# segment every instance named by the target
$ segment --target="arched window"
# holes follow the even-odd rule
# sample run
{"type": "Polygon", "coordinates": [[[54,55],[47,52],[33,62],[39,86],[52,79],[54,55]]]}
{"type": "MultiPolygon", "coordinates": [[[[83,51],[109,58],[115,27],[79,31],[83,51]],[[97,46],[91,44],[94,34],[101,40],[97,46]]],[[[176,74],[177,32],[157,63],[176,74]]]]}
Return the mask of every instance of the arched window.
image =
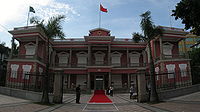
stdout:
{"type": "Polygon", "coordinates": [[[111,62],[113,66],[120,66],[121,64],[121,58],[122,54],[116,51],[112,53],[111,54],[111,62]]]}
{"type": "Polygon", "coordinates": [[[68,62],[69,54],[65,52],[61,52],[59,53],[58,54],[59,62],[59,66],[64,66],[68,65],[68,62]]]}
{"type": "Polygon", "coordinates": [[[99,51],[94,54],[95,56],[95,63],[96,65],[100,65],[104,64],[104,61],[105,53],[104,53],[100,51],[99,51]]]}
{"type": "Polygon", "coordinates": [[[173,44],[172,44],[168,42],[167,42],[163,44],[163,54],[167,56],[164,56],[170,58],[172,57],[172,52],[173,44]]]}
{"type": "Polygon", "coordinates": [[[27,55],[26,58],[33,58],[33,55],[35,55],[35,51],[36,47],[34,43],[31,42],[31,43],[26,44],[25,47],[26,51],[25,55],[27,55]]]}
{"type": "Polygon", "coordinates": [[[136,52],[131,52],[130,54],[129,52],[130,62],[130,66],[139,66],[139,63],[140,53],[136,52]]]}
{"type": "Polygon", "coordinates": [[[78,66],[86,66],[87,64],[87,53],[85,52],[80,52],[76,54],[78,59],[78,63],[77,61],[78,66]]]}

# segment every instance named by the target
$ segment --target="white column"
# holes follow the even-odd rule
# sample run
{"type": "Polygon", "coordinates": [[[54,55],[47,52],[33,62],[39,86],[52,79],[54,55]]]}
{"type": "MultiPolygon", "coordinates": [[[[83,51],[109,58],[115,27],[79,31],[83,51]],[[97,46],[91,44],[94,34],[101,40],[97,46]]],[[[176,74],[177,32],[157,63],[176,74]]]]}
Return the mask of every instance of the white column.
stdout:
{"type": "Polygon", "coordinates": [[[147,97],[146,86],[145,74],[138,74],[137,78],[137,82],[135,83],[139,83],[136,85],[138,85],[137,89],[138,87],[138,102],[143,102],[147,101],[147,97]]]}
{"type": "Polygon", "coordinates": [[[36,41],[35,52],[35,57],[37,60],[38,54],[38,37],[36,37],[36,41]]]}
{"type": "Polygon", "coordinates": [[[63,91],[62,88],[63,90],[62,86],[63,82],[62,78],[62,74],[58,72],[55,74],[54,81],[54,87],[53,96],[54,94],[53,98],[53,102],[56,103],[62,103],[62,99],[63,95],[62,94],[63,91]]]}
{"type": "Polygon", "coordinates": [[[112,81],[111,77],[111,73],[109,71],[108,76],[109,74],[108,84],[109,88],[111,85],[111,79],[112,81]]]}
{"type": "Polygon", "coordinates": [[[130,74],[129,73],[127,74],[128,78],[128,83],[127,81],[128,86],[127,86],[129,90],[130,86],[130,74]]]}
{"type": "Polygon", "coordinates": [[[71,74],[68,74],[68,88],[72,87],[70,86],[71,84],[70,85],[70,80],[71,74]]]}
{"type": "Polygon", "coordinates": [[[90,73],[88,71],[87,78],[87,90],[90,94],[91,90],[90,84],[91,86],[90,82],[91,78],[90,77],[90,73]]]}

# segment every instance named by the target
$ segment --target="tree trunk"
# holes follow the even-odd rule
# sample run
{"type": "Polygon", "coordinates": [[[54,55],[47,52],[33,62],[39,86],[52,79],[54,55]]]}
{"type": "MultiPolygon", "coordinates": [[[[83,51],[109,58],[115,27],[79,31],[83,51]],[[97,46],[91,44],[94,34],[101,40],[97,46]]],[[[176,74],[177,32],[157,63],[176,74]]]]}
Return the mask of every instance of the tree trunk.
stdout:
{"type": "Polygon", "coordinates": [[[158,102],[159,100],[158,95],[156,89],[155,74],[154,60],[153,59],[152,54],[150,41],[148,41],[149,52],[150,58],[150,83],[151,91],[150,98],[150,102],[158,102]]]}
{"type": "Polygon", "coordinates": [[[46,74],[48,74],[47,72],[43,78],[43,93],[41,103],[44,104],[49,104],[49,93],[48,95],[49,91],[49,86],[48,79],[48,75],[46,74]]]}
{"type": "Polygon", "coordinates": [[[41,103],[45,104],[49,104],[49,93],[48,95],[49,91],[49,37],[47,40],[47,56],[46,71],[45,76],[43,78],[43,93],[41,103]]]}

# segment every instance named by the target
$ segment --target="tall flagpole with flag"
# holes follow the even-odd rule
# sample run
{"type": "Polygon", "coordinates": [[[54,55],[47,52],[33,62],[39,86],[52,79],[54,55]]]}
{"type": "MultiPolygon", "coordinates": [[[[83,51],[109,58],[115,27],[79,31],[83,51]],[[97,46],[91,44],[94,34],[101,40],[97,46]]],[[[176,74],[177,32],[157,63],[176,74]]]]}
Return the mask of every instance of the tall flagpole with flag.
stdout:
{"type": "Polygon", "coordinates": [[[107,14],[108,10],[101,5],[101,2],[100,4],[99,17],[99,29],[101,26],[101,12],[106,12],[107,14]]]}
{"type": "Polygon", "coordinates": [[[28,27],[29,19],[30,12],[35,13],[35,11],[33,7],[29,6],[28,16],[27,21],[27,25],[28,27]]]}

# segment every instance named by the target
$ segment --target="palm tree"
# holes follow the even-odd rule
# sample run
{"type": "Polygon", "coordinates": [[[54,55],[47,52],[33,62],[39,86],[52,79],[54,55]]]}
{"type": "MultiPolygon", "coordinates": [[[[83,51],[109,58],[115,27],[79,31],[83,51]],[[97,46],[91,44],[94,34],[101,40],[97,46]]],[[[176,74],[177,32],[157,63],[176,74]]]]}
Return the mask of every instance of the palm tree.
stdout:
{"type": "Polygon", "coordinates": [[[59,16],[54,16],[50,18],[47,22],[47,24],[44,24],[44,20],[41,20],[41,21],[37,18],[39,17],[33,17],[30,19],[30,23],[35,24],[41,27],[44,31],[47,37],[51,39],[56,38],[64,39],[65,35],[63,31],[61,30],[63,29],[61,23],[65,18],[65,16],[63,15],[57,15],[59,16]]]}
{"type": "Polygon", "coordinates": [[[141,42],[141,41],[143,38],[142,34],[138,33],[139,32],[135,32],[132,34],[132,38],[135,43],[137,43],[141,42]]]}
{"type": "Polygon", "coordinates": [[[150,42],[153,38],[157,36],[162,35],[162,30],[154,25],[151,19],[151,15],[150,17],[151,12],[149,11],[146,12],[141,15],[140,16],[142,20],[141,21],[140,26],[143,32],[145,41],[147,42],[148,48],[150,50],[148,50],[150,57],[149,63],[150,69],[150,81],[151,91],[150,98],[150,102],[157,102],[159,101],[158,96],[156,89],[155,76],[155,72],[154,61],[152,55],[151,46],[150,42]]]}
{"type": "Polygon", "coordinates": [[[44,20],[38,21],[40,20],[36,17],[31,18],[30,21],[32,23],[37,25],[43,29],[48,39],[47,46],[48,46],[47,53],[47,59],[46,68],[46,72],[43,83],[44,83],[43,92],[41,103],[45,104],[49,104],[49,94],[48,96],[49,90],[49,39],[57,38],[64,39],[65,34],[64,33],[62,30],[63,29],[61,23],[65,18],[65,16],[63,15],[57,15],[59,16],[54,16],[50,18],[47,22],[47,24],[44,24],[44,20]]]}

